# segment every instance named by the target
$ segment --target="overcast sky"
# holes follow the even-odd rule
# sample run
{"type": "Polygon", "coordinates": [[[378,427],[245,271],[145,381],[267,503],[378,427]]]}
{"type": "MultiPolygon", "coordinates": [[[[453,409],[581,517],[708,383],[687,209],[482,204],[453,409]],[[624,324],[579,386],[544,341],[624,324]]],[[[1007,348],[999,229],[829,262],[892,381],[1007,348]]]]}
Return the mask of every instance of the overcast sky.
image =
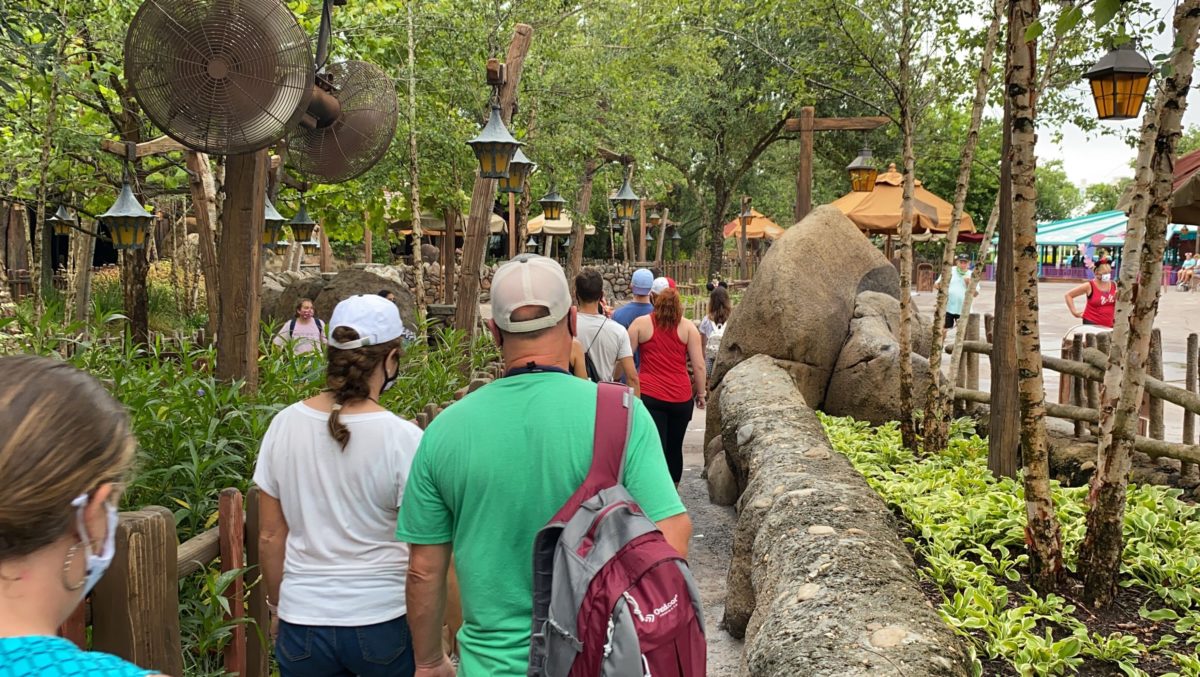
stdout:
{"type": "MultiPolygon", "coordinates": [[[[1038,157],[1044,159],[1062,159],[1065,170],[1073,182],[1080,186],[1093,183],[1105,183],[1122,176],[1132,176],[1130,164],[1137,152],[1124,143],[1124,137],[1140,125],[1140,120],[1105,122],[1099,124],[1120,129],[1119,135],[1101,135],[1097,132],[1085,133],[1072,124],[1063,130],[1062,143],[1054,143],[1051,130],[1039,129],[1038,157]]],[[[1169,50],[1172,39],[1170,26],[1175,0],[1151,0],[1169,26],[1166,34],[1159,36],[1144,51],[1148,57],[1169,50]]],[[[1185,126],[1200,124],[1200,98],[1192,96],[1184,120],[1185,126]]],[[[1095,111],[1086,82],[1081,82],[1072,90],[1086,106],[1087,111],[1095,111]]]]}

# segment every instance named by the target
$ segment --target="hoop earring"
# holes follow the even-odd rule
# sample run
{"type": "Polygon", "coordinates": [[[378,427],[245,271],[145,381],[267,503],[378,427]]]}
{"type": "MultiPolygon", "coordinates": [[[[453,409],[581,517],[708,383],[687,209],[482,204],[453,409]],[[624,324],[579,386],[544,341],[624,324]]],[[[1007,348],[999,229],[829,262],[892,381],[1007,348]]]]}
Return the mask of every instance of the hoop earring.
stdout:
{"type": "Polygon", "coordinates": [[[84,544],[76,543],[69,548],[62,570],[62,584],[67,591],[73,592],[82,588],[86,582],[87,578],[86,570],[84,577],[74,584],[68,582],[69,571],[74,562],[76,550],[84,544]]]}

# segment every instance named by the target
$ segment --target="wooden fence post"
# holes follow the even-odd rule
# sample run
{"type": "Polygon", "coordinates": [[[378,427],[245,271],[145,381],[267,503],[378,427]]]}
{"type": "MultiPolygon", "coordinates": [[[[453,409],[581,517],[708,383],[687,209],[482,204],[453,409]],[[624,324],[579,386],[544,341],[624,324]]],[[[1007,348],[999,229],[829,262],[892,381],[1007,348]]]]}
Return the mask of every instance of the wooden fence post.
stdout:
{"type": "MultiPolygon", "coordinates": [[[[1087,384],[1087,407],[1090,409],[1098,409],[1099,405],[1099,383],[1089,380],[1087,384]]],[[[1085,338],[1085,348],[1100,348],[1100,335],[1096,334],[1087,334],[1085,338]]],[[[1091,423],[1090,428],[1093,435],[1099,437],[1099,426],[1091,423]]]]}
{"type": "MultiPolygon", "coordinates": [[[[1085,398],[1086,379],[1076,377],[1072,377],[1071,382],[1072,389],[1070,401],[1070,404],[1077,406],[1083,406],[1085,398]]],[[[1082,335],[1076,334],[1072,339],[1071,354],[1070,359],[1074,361],[1083,363],[1083,352],[1084,344],[1082,335]]],[[[1074,433],[1075,437],[1082,437],[1085,430],[1085,426],[1084,422],[1078,420],[1074,422],[1074,433]]]]}
{"type": "Polygon", "coordinates": [[[258,632],[246,639],[246,668],[245,677],[269,677],[269,661],[270,647],[269,643],[270,621],[259,548],[259,530],[260,526],[259,507],[260,490],[256,486],[250,488],[246,498],[246,567],[252,567],[258,581],[250,591],[248,604],[250,616],[254,619],[258,632]]]}
{"type": "MultiPolygon", "coordinates": [[[[1164,378],[1163,369],[1163,351],[1161,330],[1153,327],[1147,365],[1149,375],[1160,380],[1164,378]]],[[[1164,407],[1163,400],[1156,397],[1149,397],[1149,425],[1148,436],[1154,439],[1165,440],[1164,407]]]]}
{"type": "MultiPolygon", "coordinates": [[[[1185,385],[1188,392],[1197,392],[1198,382],[1198,359],[1200,351],[1200,336],[1192,332],[1187,338],[1186,377],[1185,385]]],[[[1185,409],[1183,425],[1183,442],[1192,445],[1195,441],[1195,414],[1185,409]]],[[[1200,478],[1200,466],[1189,463],[1183,463],[1181,467],[1181,479],[1188,481],[1194,481],[1200,478]]]]}
{"type": "Polygon", "coordinates": [[[986,341],[988,343],[993,343],[994,317],[991,313],[984,314],[984,325],[986,341]]]}
{"type": "MultiPolygon", "coordinates": [[[[244,566],[245,520],[243,510],[243,497],[237,489],[228,488],[221,491],[219,499],[219,531],[221,571],[225,573],[244,566]]],[[[246,665],[246,638],[245,625],[239,623],[233,626],[231,637],[223,650],[225,672],[245,675],[246,665]]],[[[224,594],[229,603],[230,613],[227,620],[238,621],[244,617],[244,579],[239,575],[229,584],[224,594]]]]}
{"type": "Polygon", "coordinates": [[[143,667],[171,675],[183,675],[178,596],[176,529],[173,514],[165,508],[153,506],[141,511],[122,513],[116,536],[116,554],[110,569],[97,586],[92,596],[93,621],[92,646],[94,650],[110,653],[143,667]]]}

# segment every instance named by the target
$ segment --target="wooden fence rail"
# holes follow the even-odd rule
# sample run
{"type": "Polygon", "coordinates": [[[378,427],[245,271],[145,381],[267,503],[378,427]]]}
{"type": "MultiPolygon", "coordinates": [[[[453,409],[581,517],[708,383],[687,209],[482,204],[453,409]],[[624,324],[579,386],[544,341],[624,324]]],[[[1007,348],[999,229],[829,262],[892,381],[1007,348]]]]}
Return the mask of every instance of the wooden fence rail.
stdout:
{"type": "MultiPolygon", "coordinates": [[[[235,488],[224,489],[219,496],[217,525],[179,544],[172,511],[156,506],[121,514],[116,537],[116,555],[108,573],[60,629],[60,634],[82,647],[117,655],[138,665],[170,675],[182,675],[184,666],[180,629],[179,581],[208,569],[217,561],[222,573],[239,570],[223,593],[230,608],[225,620],[233,624],[231,636],[221,652],[225,671],[245,677],[270,677],[268,633],[269,623],[265,586],[261,584],[259,539],[259,489],[252,486],[245,496],[235,488]],[[91,628],[90,647],[87,629],[91,628]]],[[[454,393],[456,402],[504,373],[500,364],[491,364],[485,371],[474,374],[469,384],[454,393]]],[[[431,403],[415,416],[415,423],[423,429],[453,402],[431,403]]]]}
{"type": "MultiPolygon", "coordinates": [[[[1182,461],[1185,474],[1200,461],[1200,445],[1195,445],[1194,416],[1200,413],[1200,395],[1196,394],[1197,365],[1200,361],[1200,341],[1195,333],[1189,336],[1187,347],[1188,365],[1186,387],[1180,388],[1164,381],[1163,354],[1161,332],[1154,329],[1146,372],[1143,378],[1144,393],[1139,433],[1135,439],[1135,449],[1155,458],[1167,458],[1182,461]],[[1184,429],[1181,442],[1166,441],[1164,403],[1173,404],[1183,409],[1184,429]]],[[[1063,341],[1062,357],[1043,355],[1043,369],[1059,372],[1059,402],[1046,402],[1047,415],[1073,422],[1075,436],[1082,437],[1086,431],[1097,435],[1099,418],[1099,390],[1104,378],[1112,335],[1108,332],[1073,336],[1063,341]]],[[[990,393],[979,390],[978,355],[991,355],[990,331],[992,320],[991,315],[983,317],[988,340],[966,340],[962,349],[967,357],[957,376],[956,402],[990,404],[990,393]],[[976,365],[972,374],[971,361],[976,365]]],[[[978,324],[978,315],[972,315],[968,321],[978,324]]]]}

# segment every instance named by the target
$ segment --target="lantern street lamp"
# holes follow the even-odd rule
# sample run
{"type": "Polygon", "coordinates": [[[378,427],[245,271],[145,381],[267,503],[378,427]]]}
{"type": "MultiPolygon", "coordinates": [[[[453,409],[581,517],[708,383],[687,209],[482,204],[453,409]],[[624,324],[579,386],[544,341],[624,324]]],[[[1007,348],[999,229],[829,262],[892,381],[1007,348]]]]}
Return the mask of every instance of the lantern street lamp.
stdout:
{"type": "Polygon", "coordinates": [[[655,209],[648,215],[647,219],[650,225],[655,226],[661,225],[662,218],[660,213],[655,209]]]}
{"type": "Polygon", "coordinates": [[[284,224],[288,221],[275,208],[269,197],[264,197],[264,223],[262,235],[262,246],[272,248],[280,240],[284,224]]]}
{"type": "Polygon", "coordinates": [[[656,240],[653,235],[653,231],[647,228],[646,233],[645,242],[652,242],[656,240]]]}
{"type": "Polygon", "coordinates": [[[307,213],[305,202],[302,195],[299,210],[295,215],[288,223],[291,229],[293,235],[297,241],[303,241],[310,240],[317,224],[307,213]]]}
{"type": "Polygon", "coordinates": [[[672,257],[674,261],[678,261],[678,251],[681,239],[681,236],[678,231],[678,227],[672,228],[672,234],[670,238],[672,245],[673,253],[672,257]]]}
{"type": "Polygon", "coordinates": [[[1123,120],[1135,118],[1139,115],[1154,69],[1150,62],[1130,44],[1127,43],[1112,50],[1098,61],[1084,76],[1090,82],[1099,120],[1123,120]]]}
{"type": "Polygon", "coordinates": [[[865,144],[859,154],[849,166],[845,167],[849,174],[853,192],[873,192],[878,172],[874,164],[871,150],[865,144]]]}
{"type": "Polygon", "coordinates": [[[537,246],[537,242],[534,236],[530,235],[526,243],[525,244],[526,250],[535,249],[537,246]]]}
{"type": "Polygon", "coordinates": [[[518,194],[522,194],[527,177],[536,170],[536,165],[527,158],[521,149],[517,148],[508,166],[508,174],[498,180],[498,187],[500,192],[518,194]]]}
{"type": "Polygon", "coordinates": [[[503,123],[501,110],[498,102],[494,100],[487,124],[478,136],[467,142],[472,148],[479,162],[479,177],[484,178],[506,178],[509,174],[509,168],[516,152],[522,144],[511,135],[503,123]]]}
{"type": "Polygon", "coordinates": [[[275,243],[273,248],[276,254],[281,254],[286,251],[292,245],[289,241],[285,239],[280,239],[275,243]]]}
{"type": "Polygon", "coordinates": [[[46,223],[52,226],[54,235],[61,236],[69,235],[72,227],[76,222],[76,218],[70,214],[64,206],[60,205],[53,216],[46,219],[46,223]]]}
{"type": "Polygon", "coordinates": [[[631,187],[628,173],[627,172],[623,185],[616,195],[610,200],[613,204],[617,217],[626,220],[632,220],[636,212],[641,199],[635,194],[631,187]]]}
{"type": "Polygon", "coordinates": [[[567,201],[558,194],[555,186],[552,183],[549,193],[538,201],[542,207],[546,221],[556,221],[560,219],[563,207],[567,201]]]}
{"type": "Polygon", "coordinates": [[[308,256],[314,256],[318,254],[320,247],[320,243],[312,238],[301,243],[303,248],[304,254],[308,256]]]}
{"type": "Polygon", "coordinates": [[[123,250],[143,249],[150,226],[155,218],[153,214],[146,211],[135,196],[126,177],[117,199],[107,211],[96,218],[109,229],[114,248],[123,250]]]}

